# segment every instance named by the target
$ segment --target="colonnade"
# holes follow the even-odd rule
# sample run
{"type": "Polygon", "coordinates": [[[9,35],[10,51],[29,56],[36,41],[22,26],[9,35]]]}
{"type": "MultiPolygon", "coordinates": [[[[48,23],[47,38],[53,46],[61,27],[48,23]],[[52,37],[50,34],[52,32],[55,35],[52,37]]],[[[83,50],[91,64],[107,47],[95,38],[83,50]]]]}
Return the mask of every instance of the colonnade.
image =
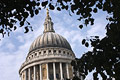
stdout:
{"type": "Polygon", "coordinates": [[[65,80],[65,78],[70,79],[70,72],[69,65],[71,64],[67,63],[63,63],[61,62],[57,63],[53,62],[54,63],[45,63],[44,65],[46,66],[43,66],[43,64],[35,65],[35,66],[30,67],[26,69],[22,72],[21,79],[22,80],[65,80]],[[52,67],[51,69],[49,64],[53,65],[52,66],[52,67]],[[53,78],[49,78],[52,77],[50,74],[52,74],[52,76],[53,74],[53,78]],[[52,73],[49,72],[52,71],[52,73]],[[55,68],[58,67],[60,68],[55,68]]]}

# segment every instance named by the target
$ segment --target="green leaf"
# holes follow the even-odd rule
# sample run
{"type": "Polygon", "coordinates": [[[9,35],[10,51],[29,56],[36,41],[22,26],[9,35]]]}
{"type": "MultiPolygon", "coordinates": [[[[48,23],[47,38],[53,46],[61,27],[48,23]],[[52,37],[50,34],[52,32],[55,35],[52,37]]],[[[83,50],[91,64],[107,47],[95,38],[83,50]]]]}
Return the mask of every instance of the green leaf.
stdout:
{"type": "Polygon", "coordinates": [[[87,40],[83,39],[82,42],[82,44],[85,44],[85,41],[87,40]]]}
{"type": "Polygon", "coordinates": [[[36,16],[39,12],[39,10],[36,9],[35,12],[36,16]]]}
{"type": "Polygon", "coordinates": [[[79,25],[79,28],[82,29],[83,27],[83,25],[79,25]]]}
{"type": "Polygon", "coordinates": [[[48,1],[44,1],[46,2],[42,2],[42,6],[45,7],[48,3],[48,1]]]}
{"type": "Polygon", "coordinates": [[[97,13],[97,8],[94,8],[93,12],[96,13],[97,13]]]}
{"type": "Polygon", "coordinates": [[[18,29],[16,28],[18,27],[14,26],[14,30],[18,29]]]}
{"type": "Polygon", "coordinates": [[[86,42],[85,45],[87,48],[89,46],[88,42],[86,42]]]}
{"type": "Polygon", "coordinates": [[[100,9],[102,9],[102,4],[99,3],[95,6],[98,7],[100,9]]]}
{"type": "Polygon", "coordinates": [[[30,24],[30,22],[26,21],[29,26],[30,24]]]}
{"type": "Polygon", "coordinates": [[[0,33],[3,33],[4,30],[2,29],[0,29],[0,33]]]}
{"type": "Polygon", "coordinates": [[[80,15],[81,12],[80,9],[79,9],[76,14],[79,15],[80,15]]]}
{"type": "Polygon", "coordinates": [[[61,8],[59,7],[56,8],[58,9],[56,10],[61,11],[61,8]]]}
{"type": "Polygon", "coordinates": [[[41,4],[38,2],[37,5],[38,6],[41,4]]]}
{"type": "Polygon", "coordinates": [[[95,36],[95,38],[99,38],[99,36],[95,36]]]}
{"type": "Polygon", "coordinates": [[[85,21],[86,26],[88,23],[89,25],[89,20],[87,18],[85,21]]]}
{"type": "Polygon", "coordinates": [[[25,27],[25,32],[24,33],[30,32],[29,31],[28,26],[25,27]]]}
{"type": "Polygon", "coordinates": [[[92,26],[94,23],[94,19],[92,18],[88,19],[90,20],[92,26]]]}
{"type": "Polygon", "coordinates": [[[23,14],[24,18],[27,18],[29,16],[28,12],[24,12],[23,14]]]}
{"type": "Polygon", "coordinates": [[[50,2],[49,7],[51,10],[54,10],[54,7],[50,2]]]}
{"type": "Polygon", "coordinates": [[[21,21],[20,24],[21,28],[24,24],[24,21],[21,21]]]}

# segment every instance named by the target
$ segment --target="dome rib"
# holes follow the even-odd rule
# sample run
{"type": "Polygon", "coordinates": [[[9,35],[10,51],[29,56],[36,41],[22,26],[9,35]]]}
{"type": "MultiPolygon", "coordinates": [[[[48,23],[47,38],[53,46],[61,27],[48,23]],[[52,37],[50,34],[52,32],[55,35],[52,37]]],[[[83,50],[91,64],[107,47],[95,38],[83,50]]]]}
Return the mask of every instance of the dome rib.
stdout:
{"type": "Polygon", "coordinates": [[[57,45],[57,41],[55,35],[54,36],[52,33],[53,39],[54,37],[53,42],[55,42],[54,45],[57,45]]]}
{"type": "Polygon", "coordinates": [[[45,45],[44,44],[44,35],[42,35],[42,45],[41,46],[45,45]]]}
{"type": "Polygon", "coordinates": [[[42,47],[47,46],[48,40],[47,42],[48,38],[46,32],[44,35],[44,46],[42,47]]]}
{"type": "Polygon", "coordinates": [[[41,47],[42,45],[42,39],[43,35],[41,35],[40,42],[39,41],[40,45],[41,47]]]}
{"type": "Polygon", "coordinates": [[[63,40],[60,36],[61,35],[58,35],[61,42],[61,44],[65,46],[65,42],[63,40]]]}
{"type": "Polygon", "coordinates": [[[58,40],[60,40],[58,36],[58,35],[55,34],[57,45],[59,45],[61,47],[60,41],[58,40]]]}

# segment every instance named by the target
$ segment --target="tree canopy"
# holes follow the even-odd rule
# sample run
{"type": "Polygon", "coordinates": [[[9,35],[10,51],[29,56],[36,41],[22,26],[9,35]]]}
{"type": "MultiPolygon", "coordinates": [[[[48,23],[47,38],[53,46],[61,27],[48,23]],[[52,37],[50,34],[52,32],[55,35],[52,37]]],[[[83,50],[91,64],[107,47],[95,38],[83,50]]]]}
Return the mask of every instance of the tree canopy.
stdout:
{"type": "Polygon", "coordinates": [[[9,35],[10,32],[17,29],[19,27],[24,27],[26,33],[31,29],[32,31],[32,27],[27,19],[29,17],[33,17],[39,13],[39,10],[41,10],[41,8],[45,8],[47,7],[52,10],[56,9],[55,8],[59,11],[64,10],[62,9],[68,10],[70,15],[73,14],[77,15],[79,16],[78,20],[80,21],[84,21],[84,23],[79,25],[80,30],[81,29],[89,24],[94,26],[94,22],[93,13],[96,13],[97,15],[98,10],[106,11],[108,13],[108,17],[107,15],[106,20],[108,20],[108,24],[104,26],[106,26],[106,35],[103,39],[99,39],[99,37],[97,36],[95,36],[89,39],[90,40],[83,39],[82,44],[86,46],[87,47],[89,46],[89,42],[93,48],[93,50],[86,53],[80,58],[75,60],[71,63],[74,67],[75,71],[79,71],[80,73],[84,74],[84,76],[88,75],[88,73],[94,70],[95,70],[94,74],[93,72],[94,80],[98,80],[98,74],[100,74],[103,79],[104,80],[114,77],[116,80],[120,80],[120,56],[120,15],[119,17],[120,11],[120,1],[118,0],[9,0],[11,1],[5,0],[0,0],[0,34],[4,35],[7,34],[9,35]],[[19,26],[16,26],[16,24],[19,24],[19,26]]]}

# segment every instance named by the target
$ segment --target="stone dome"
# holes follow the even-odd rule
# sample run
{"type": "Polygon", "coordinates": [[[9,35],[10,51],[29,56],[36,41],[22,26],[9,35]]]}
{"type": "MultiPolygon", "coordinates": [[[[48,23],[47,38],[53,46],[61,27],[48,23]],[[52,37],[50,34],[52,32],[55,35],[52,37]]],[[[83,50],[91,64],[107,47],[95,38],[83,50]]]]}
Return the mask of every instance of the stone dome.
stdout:
{"type": "Polygon", "coordinates": [[[47,32],[45,33],[41,34],[43,35],[38,36],[38,37],[32,44],[29,50],[29,52],[30,52],[39,48],[52,47],[58,47],[65,48],[71,50],[71,46],[70,45],[66,39],[60,35],[54,32],[47,32]]]}
{"type": "Polygon", "coordinates": [[[56,34],[53,27],[53,23],[50,16],[49,17],[49,12],[47,12],[47,16],[44,23],[44,31],[42,35],[41,35],[35,40],[34,41],[31,46],[29,50],[29,52],[30,52],[37,49],[41,48],[52,47],[57,47],[64,48],[68,49],[72,51],[71,47],[67,40],[63,37],[62,36],[57,34],[57,32],[56,34]]]}

